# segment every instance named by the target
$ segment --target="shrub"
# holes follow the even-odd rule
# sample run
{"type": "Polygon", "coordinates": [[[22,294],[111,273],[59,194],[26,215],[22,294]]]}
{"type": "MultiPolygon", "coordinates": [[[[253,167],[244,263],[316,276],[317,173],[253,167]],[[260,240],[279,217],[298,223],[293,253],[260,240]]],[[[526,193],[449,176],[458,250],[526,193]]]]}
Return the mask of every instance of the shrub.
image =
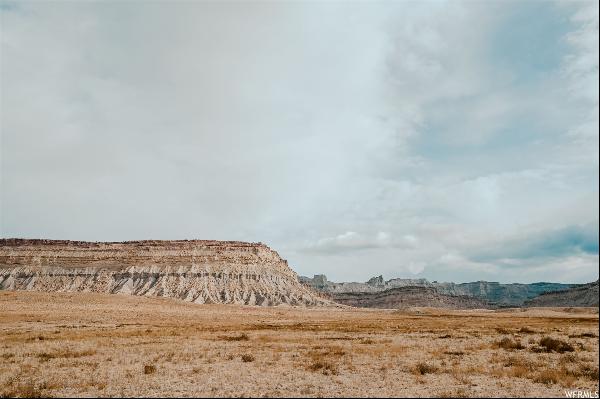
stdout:
{"type": "Polygon", "coordinates": [[[252,362],[256,359],[255,358],[252,354],[245,354],[241,355],[241,360],[244,362],[252,362]]]}
{"type": "Polygon", "coordinates": [[[445,351],[444,354],[454,356],[463,356],[465,353],[462,351],[445,351]]]}
{"type": "Polygon", "coordinates": [[[503,366],[506,367],[512,367],[521,366],[526,368],[530,370],[534,370],[534,364],[533,364],[527,360],[527,359],[515,356],[510,356],[503,362],[503,366]]]}
{"type": "Polygon", "coordinates": [[[149,374],[154,374],[156,371],[156,366],[152,365],[144,365],[144,374],[148,375],[149,374]]]}
{"type": "Polygon", "coordinates": [[[524,347],[519,340],[512,340],[511,338],[505,337],[495,343],[495,347],[502,348],[506,350],[519,350],[524,349],[524,347]]]}
{"type": "Polygon", "coordinates": [[[598,382],[599,378],[599,369],[600,368],[589,365],[581,365],[578,371],[578,374],[589,380],[598,382]]]}
{"type": "Polygon", "coordinates": [[[249,340],[249,336],[245,333],[242,333],[242,334],[235,336],[223,336],[219,337],[223,340],[228,341],[247,341],[249,340]]]}
{"type": "Polygon", "coordinates": [[[565,354],[560,358],[559,363],[562,365],[568,364],[577,363],[579,360],[576,354],[574,353],[569,353],[565,354]]]}
{"type": "Polygon", "coordinates": [[[571,352],[575,351],[574,347],[567,342],[557,339],[549,337],[545,337],[540,340],[539,345],[542,348],[547,352],[555,352],[560,353],[571,352]]]}
{"type": "Polygon", "coordinates": [[[40,362],[46,362],[55,357],[49,353],[45,352],[41,353],[40,352],[37,356],[40,360],[40,362]]]}
{"type": "Polygon", "coordinates": [[[595,338],[599,337],[594,333],[592,332],[585,332],[585,333],[570,335],[569,334],[569,338],[595,338]]]}
{"type": "Polygon", "coordinates": [[[338,375],[339,373],[337,366],[333,363],[322,360],[314,360],[308,367],[309,370],[314,372],[317,371],[321,370],[321,372],[325,375],[338,375]]]}
{"type": "Polygon", "coordinates": [[[413,370],[415,374],[425,375],[426,374],[435,373],[438,369],[436,366],[429,364],[425,362],[421,362],[417,364],[416,364],[413,370]]]}
{"type": "Polygon", "coordinates": [[[536,333],[536,331],[527,326],[522,326],[518,331],[519,333],[526,334],[532,334],[536,333]]]}

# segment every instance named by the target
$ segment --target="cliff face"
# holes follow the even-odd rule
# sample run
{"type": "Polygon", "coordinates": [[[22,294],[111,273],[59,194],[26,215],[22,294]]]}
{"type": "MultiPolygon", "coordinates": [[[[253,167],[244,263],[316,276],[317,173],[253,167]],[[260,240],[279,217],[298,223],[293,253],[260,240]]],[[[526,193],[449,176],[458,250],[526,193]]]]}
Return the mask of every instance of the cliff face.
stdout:
{"type": "Polygon", "coordinates": [[[268,306],[284,304],[310,306],[326,305],[327,302],[299,283],[296,275],[279,255],[264,244],[229,241],[140,241],[105,243],[44,240],[0,239],[0,289],[11,290],[64,291],[78,291],[171,297],[199,303],[227,303],[268,306]]]}
{"type": "Polygon", "coordinates": [[[345,294],[376,293],[403,287],[413,287],[430,288],[443,295],[472,297],[485,303],[492,303],[498,306],[522,306],[526,301],[543,293],[564,290],[575,286],[570,284],[551,283],[513,284],[502,284],[495,282],[480,281],[465,283],[446,283],[430,282],[425,279],[393,279],[385,281],[382,276],[374,277],[365,283],[353,282],[336,283],[327,280],[325,275],[316,275],[312,278],[300,277],[302,283],[312,288],[332,295],[334,299],[339,295],[345,294]]]}

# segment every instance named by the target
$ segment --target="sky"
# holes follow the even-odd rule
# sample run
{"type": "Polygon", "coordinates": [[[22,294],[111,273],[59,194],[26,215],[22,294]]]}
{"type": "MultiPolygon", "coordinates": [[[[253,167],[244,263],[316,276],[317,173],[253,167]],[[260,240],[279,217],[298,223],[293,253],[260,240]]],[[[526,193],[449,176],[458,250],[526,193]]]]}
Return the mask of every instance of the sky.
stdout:
{"type": "Polygon", "coordinates": [[[0,0],[0,236],[101,241],[152,239],[212,239],[263,242],[278,251],[300,275],[326,274],[332,281],[364,281],[373,276],[461,282],[483,280],[506,282],[588,282],[599,278],[598,1],[240,1],[187,1],[17,2],[0,0]]]}

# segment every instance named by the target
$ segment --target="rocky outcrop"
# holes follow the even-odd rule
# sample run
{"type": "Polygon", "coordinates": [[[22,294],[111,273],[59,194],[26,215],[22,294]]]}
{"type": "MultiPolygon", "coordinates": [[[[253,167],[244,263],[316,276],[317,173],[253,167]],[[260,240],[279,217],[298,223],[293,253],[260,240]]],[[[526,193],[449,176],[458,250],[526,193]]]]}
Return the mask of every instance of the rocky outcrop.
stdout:
{"type": "Polygon", "coordinates": [[[432,307],[456,309],[485,309],[494,308],[495,306],[477,298],[465,296],[456,296],[440,294],[435,288],[427,287],[422,287],[408,286],[406,287],[393,288],[381,291],[365,293],[355,292],[337,293],[331,294],[332,300],[345,305],[360,307],[391,309],[399,309],[413,307],[432,307]]]}
{"type": "Polygon", "coordinates": [[[497,282],[480,281],[465,283],[446,283],[430,282],[425,279],[393,279],[385,281],[382,276],[374,277],[364,283],[352,282],[335,283],[327,280],[325,275],[316,275],[312,278],[300,277],[302,283],[314,289],[330,294],[335,298],[338,294],[357,293],[375,293],[397,288],[408,287],[414,287],[431,288],[443,295],[452,296],[463,296],[470,297],[480,300],[484,303],[492,303],[502,307],[513,306],[522,306],[526,301],[546,292],[550,292],[563,290],[576,286],[572,284],[548,283],[544,282],[529,284],[514,283],[510,284],[501,284],[497,282]]]}
{"type": "Polygon", "coordinates": [[[541,295],[526,302],[524,306],[531,307],[599,307],[599,280],[595,282],[578,286],[565,290],[541,294],[541,295]]]}
{"type": "Polygon", "coordinates": [[[284,304],[306,306],[326,305],[330,303],[298,282],[297,276],[283,258],[264,244],[232,241],[205,241],[201,240],[163,241],[97,242],[45,240],[0,239],[0,289],[7,290],[64,291],[73,292],[77,291],[169,297],[199,303],[225,303],[268,306],[284,304]]]}

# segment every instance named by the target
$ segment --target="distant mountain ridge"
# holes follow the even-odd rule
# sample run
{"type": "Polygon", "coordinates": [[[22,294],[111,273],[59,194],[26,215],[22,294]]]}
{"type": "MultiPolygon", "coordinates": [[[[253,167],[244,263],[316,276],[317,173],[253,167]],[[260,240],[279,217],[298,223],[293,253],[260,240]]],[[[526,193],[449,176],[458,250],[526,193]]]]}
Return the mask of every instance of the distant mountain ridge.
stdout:
{"type": "Polygon", "coordinates": [[[432,287],[408,286],[404,287],[397,287],[375,292],[348,292],[331,294],[332,299],[336,302],[345,305],[357,307],[377,308],[388,309],[401,309],[413,307],[431,307],[455,309],[486,309],[495,308],[496,306],[484,300],[475,297],[462,295],[449,295],[443,294],[432,287]]]}
{"type": "Polygon", "coordinates": [[[525,306],[530,307],[579,307],[583,306],[588,307],[599,307],[599,282],[598,280],[592,283],[580,285],[564,290],[544,293],[532,299],[525,302],[525,306]]]}
{"type": "Polygon", "coordinates": [[[398,278],[385,281],[382,275],[374,277],[363,283],[357,282],[344,282],[338,283],[329,281],[325,275],[316,275],[312,278],[301,276],[299,278],[300,282],[314,289],[331,295],[333,299],[343,294],[376,293],[392,289],[406,287],[420,287],[433,289],[439,294],[458,297],[462,296],[475,298],[482,301],[499,307],[522,306],[526,302],[544,293],[562,291],[579,286],[578,284],[570,284],[542,282],[527,284],[518,283],[504,284],[496,282],[480,281],[464,283],[457,283],[447,282],[439,283],[435,281],[431,282],[426,279],[404,279],[398,278]]]}

